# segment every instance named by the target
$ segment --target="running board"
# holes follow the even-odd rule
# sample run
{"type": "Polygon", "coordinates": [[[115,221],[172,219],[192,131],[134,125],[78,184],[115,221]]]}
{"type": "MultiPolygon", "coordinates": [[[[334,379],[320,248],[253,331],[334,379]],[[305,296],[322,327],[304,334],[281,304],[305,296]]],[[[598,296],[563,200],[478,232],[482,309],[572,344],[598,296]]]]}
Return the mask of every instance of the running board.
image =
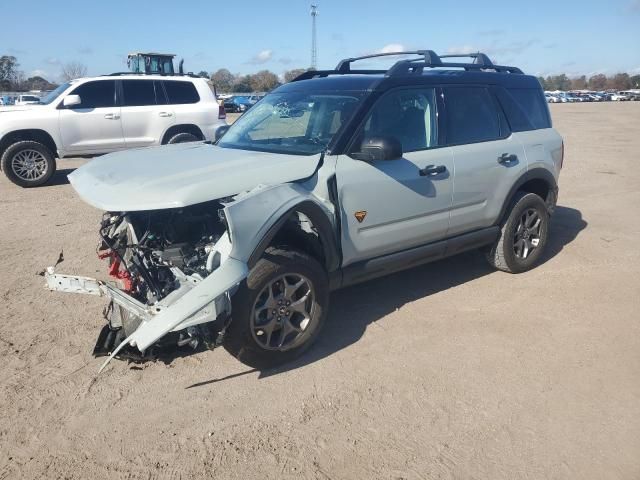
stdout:
{"type": "Polygon", "coordinates": [[[345,267],[342,271],[342,287],[351,285],[434,261],[493,243],[497,240],[500,233],[499,227],[493,226],[487,228],[460,235],[447,239],[359,262],[345,267]]]}

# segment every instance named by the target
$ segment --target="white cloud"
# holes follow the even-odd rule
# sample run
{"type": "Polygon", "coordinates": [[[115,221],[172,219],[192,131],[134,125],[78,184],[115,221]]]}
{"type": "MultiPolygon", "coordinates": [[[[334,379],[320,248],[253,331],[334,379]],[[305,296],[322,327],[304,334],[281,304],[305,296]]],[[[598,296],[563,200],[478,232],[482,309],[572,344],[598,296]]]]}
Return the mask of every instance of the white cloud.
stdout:
{"type": "Polygon", "coordinates": [[[447,54],[456,55],[463,55],[472,53],[476,53],[482,50],[477,47],[472,46],[468,45],[465,45],[461,46],[454,46],[447,49],[447,54]]]}
{"type": "Polygon", "coordinates": [[[375,52],[378,53],[384,53],[403,52],[407,50],[407,49],[403,44],[397,43],[392,43],[386,45],[380,49],[375,52]]]}
{"type": "Polygon", "coordinates": [[[46,71],[40,69],[36,69],[30,72],[29,71],[28,77],[33,77],[37,76],[45,78],[47,78],[48,74],[46,71]]]}
{"type": "Polygon", "coordinates": [[[49,57],[44,60],[47,64],[56,66],[61,64],[61,61],[57,58],[53,57],[49,57]]]}
{"type": "Polygon", "coordinates": [[[247,63],[252,64],[263,64],[269,61],[273,56],[273,52],[271,49],[267,49],[261,51],[252,57],[247,63]]]}

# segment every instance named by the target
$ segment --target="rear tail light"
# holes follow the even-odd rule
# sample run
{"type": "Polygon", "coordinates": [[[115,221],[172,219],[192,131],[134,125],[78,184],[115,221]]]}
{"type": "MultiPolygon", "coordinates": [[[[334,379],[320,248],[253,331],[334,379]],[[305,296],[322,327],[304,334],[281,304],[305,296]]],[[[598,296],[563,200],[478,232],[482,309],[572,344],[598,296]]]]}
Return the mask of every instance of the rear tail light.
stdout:
{"type": "Polygon", "coordinates": [[[226,119],[226,113],[223,104],[219,104],[218,118],[222,120],[226,119]]]}

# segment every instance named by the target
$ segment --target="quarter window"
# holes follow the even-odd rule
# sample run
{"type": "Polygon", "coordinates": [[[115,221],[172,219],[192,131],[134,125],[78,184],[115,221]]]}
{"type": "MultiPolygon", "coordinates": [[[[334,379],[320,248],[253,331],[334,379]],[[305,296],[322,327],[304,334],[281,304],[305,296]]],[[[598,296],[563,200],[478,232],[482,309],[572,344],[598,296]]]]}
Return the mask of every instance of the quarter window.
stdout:
{"type": "Polygon", "coordinates": [[[491,95],[485,87],[447,87],[445,91],[446,127],[447,143],[451,145],[475,143],[499,139],[501,137],[498,111],[491,95]]]}
{"type": "Polygon", "coordinates": [[[114,80],[101,80],[99,81],[92,81],[81,85],[71,92],[71,94],[79,95],[81,100],[81,104],[73,108],[83,109],[96,108],[106,108],[115,106],[115,86],[116,84],[114,80]]]}
{"type": "Polygon", "coordinates": [[[381,97],[371,110],[365,124],[362,136],[362,141],[372,137],[383,136],[391,136],[401,141],[404,153],[429,148],[437,145],[437,129],[435,91],[431,88],[425,89],[402,89],[393,91],[381,97]]]}
{"type": "Polygon", "coordinates": [[[199,102],[200,98],[196,89],[193,83],[185,81],[163,81],[168,98],[170,104],[191,104],[199,102]]]}
{"type": "Polygon", "coordinates": [[[551,128],[551,122],[548,111],[547,103],[541,90],[537,89],[509,88],[508,91],[525,113],[532,125],[536,129],[547,128],[551,128]]]}
{"type": "Polygon", "coordinates": [[[154,86],[154,82],[151,80],[122,80],[123,94],[123,106],[141,106],[156,105],[156,98],[154,86]]]}

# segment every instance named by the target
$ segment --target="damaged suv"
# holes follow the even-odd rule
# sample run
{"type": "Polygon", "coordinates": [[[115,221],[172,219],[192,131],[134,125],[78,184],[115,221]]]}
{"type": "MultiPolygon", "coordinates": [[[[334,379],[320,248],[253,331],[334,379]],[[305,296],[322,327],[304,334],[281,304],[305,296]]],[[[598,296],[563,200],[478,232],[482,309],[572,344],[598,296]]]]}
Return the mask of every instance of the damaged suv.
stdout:
{"type": "Polygon", "coordinates": [[[69,180],[82,199],[105,212],[100,228],[99,256],[107,260],[115,285],[88,278],[57,274],[52,266],[44,274],[51,290],[102,295],[110,301],[105,311],[108,322],[98,339],[95,353],[113,356],[145,355],[161,344],[223,346],[248,365],[263,367],[291,360],[316,340],[327,314],[331,290],[472,249],[482,248],[493,267],[515,273],[531,269],[543,254],[558,193],[557,181],[563,161],[563,140],[553,128],[544,95],[537,80],[514,67],[495,65],[484,54],[475,54],[473,63],[452,63],[427,50],[388,55],[416,55],[396,62],[389,70],[352,70],[351,63],[369,56],[342,60],[335,70],[307,72],[271,93],[232,125],[215,143],[180,144],[112,154],[92,161],[69,175],[69,180]]]}

